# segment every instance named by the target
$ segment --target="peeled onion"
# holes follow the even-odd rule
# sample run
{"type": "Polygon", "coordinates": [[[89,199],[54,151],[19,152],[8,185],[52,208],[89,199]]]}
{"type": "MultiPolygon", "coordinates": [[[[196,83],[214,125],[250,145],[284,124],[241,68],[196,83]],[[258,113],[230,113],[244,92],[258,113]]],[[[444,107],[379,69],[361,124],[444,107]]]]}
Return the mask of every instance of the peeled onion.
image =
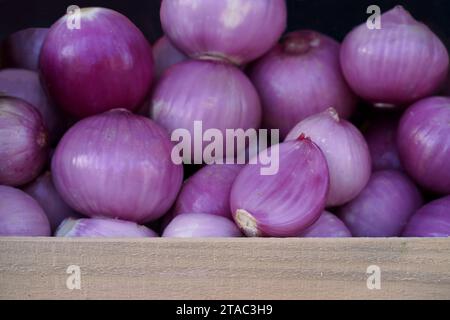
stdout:
{"type": "Polygon", "coordinates": [[[183,176],[183,166],[173,164],[171,157],[173,145],[169,139],[166,132],[151,120],[122,109],[116,109],[97,116],[84,119],[73,126],[64,136],[58,146],[52,160],[52,172],[55,185],[65,202],[77,211],[91,217],[101,217],[116,218],[141,223],[151,222],[161,217],[172,205],[181,187],[183,176]]]}
{"type": "Polygon", "coordinates": [[[52,26],[42,48],[40,60],[40,67],[44,80],[51,95],[57,104],[73,116],[84,117],[101,113],[116,108],[126,108],[130,110],[136,110],[144,101],[152,83],[153,73],[153,60],[151,47],[139,29],[127,18],[119,13],[109,9],[101,8],[83,8],[81,12],[79,29],[70,29],[67,25],[68,15],[64,16],[52,26]]]}
{"type": "Polygon", "coordinates": [[[153,56],[155,64],[155,75],[158,80],[164,72],[171,66],[180,62],[187,60],[189,58],[185,54],[179,51],[170,41],[166,36],[163,36],[154,44],[153,49],[153,56]]]}
{"type": "Polygon", "coordinates": [[[0,236],[50,236],[50,226],[47,218],[43,210],[34,199],[22,191],[8,186],[0,186],[0,236]]]}
{"type": "Polygon", "coordinates": [[[333,214],[328,212],[324,212],[316,222],[310,227],[306,230],[301,233],[299,237],[310,238],[339,238],[352,237],[351,233],[345,225],[338,217],[333,214]]]}
{"type": "Polygon", "coordinates": [[[446,48],[439,38],[425,25],[417,21],[400,5],[380,16],[382,25],[380,30],[371,30],[364,24],[353,30],[344,40],[341,52],[341,63],[344,74],[352,89],[362,98],[375,104],[386,105],[406,105],[433,94],[439,89],[446,77],[449,64],[449,56],[446,48]]]}
{"type": "Polygon", "coordinates": [[[264,114],[264,126],[269,128],[280,129],[280,135],[284,138],[295,125],[309,116],[319,113],[333,106],[342,118],[348,118],[353,112],[356,106],[357,98],[350,90],[342,74],[339,59],[340,44],[333,39],[314,31],[304,30],[290,33],[283,38],[280,43],[254,65],[251,71],[251,78],[261,97],[264,114]]]}

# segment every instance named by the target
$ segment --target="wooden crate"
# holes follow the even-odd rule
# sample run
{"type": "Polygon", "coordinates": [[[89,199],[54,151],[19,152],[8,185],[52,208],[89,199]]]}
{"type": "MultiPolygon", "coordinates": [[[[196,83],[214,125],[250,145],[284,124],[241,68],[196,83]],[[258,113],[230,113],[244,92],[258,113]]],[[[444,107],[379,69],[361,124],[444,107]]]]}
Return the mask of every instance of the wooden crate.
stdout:
{"type": "Polygon", "coordinates": [[[122,240],[37,238],[1,238],[0,243],[0,298],[5,299],[184,299],[420,299],[450,299],[450,239],[200,239],[196,240],[168,239],[122,240]],[[378,266],[381,272],[381,289],[368,289],[368,266],[378,266]],[[69,290],[66,283],[70,276],[67,272],[68,266],[80,266],[80,289],[69,290]]]}

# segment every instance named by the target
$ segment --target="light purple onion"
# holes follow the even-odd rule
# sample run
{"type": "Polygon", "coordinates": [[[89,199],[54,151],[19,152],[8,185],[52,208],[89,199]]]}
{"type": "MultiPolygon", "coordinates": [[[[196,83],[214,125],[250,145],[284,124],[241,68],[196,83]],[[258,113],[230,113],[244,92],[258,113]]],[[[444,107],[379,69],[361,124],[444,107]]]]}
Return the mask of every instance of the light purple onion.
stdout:
{"type": "Polygon", "coordinates": [[[72,115],[79,117],[85,117],[116,108],[124,108],[135,111],[144,101],[152,83],[153,73],[153,60],[151,47],[139,29],[129,20],[119,13],[109,9],[101,8],[81,8],[80,28],[68,28],[72,18],[67,15],[58,20],[51,28],[43,46],[40,59],[40,69],[50,94],[58,105],[72,115]]]}
{"type": "Polygon", "coordinates": [[[183,0],[163,0],[161,7],[161,21],[163,29],[172,42],[184,52],[195,58],[213,57],[225,59],[239,65],[249,62],[261,56],[273,46],[285,30],[287,22],[287,11],[285,0],[229,0],[225,1],[183,0]]]}
{"type": "Polygon", "coordinates": [[[450,194],[450,98],[437,97],[433,97],[419,101],[408,109],[402,117],[398,131],[398,138],[397,142],[399,150],[400,158],[405,169],[411,177],[422,186],[432,191],[443,194],[450,194]]]}
{"type": "Polygon", "coordinates": [[[368,185],[358,197],[351,202],[340,209],[339,216],[355,237],[396,237],[401,235],[404,228],[413,214],[422,204],[422,198],[420,193],[412,181],[405,175],[398,171],[386,171],[374,172],[368,185]]]}
{"type": "Polygon", "coordinates": [[[50,100],[43,88],[40,81],[38,73],[29,70],[19,69],[6,69],[0,71],[0,94],[2,94],[22,99],[26,101],[38,109],[42,116],[45,124],[49,132],[49,138],[52,143],[56,143],[65,129],[65,120],[62,114],[50,100]]]}
{"type": "Polygon", "coordinates": [[[11,34],[2,44],[2,49],[4,57],[4,66],[10,68],[20,68],[37,71],[39,66],[39,58],[42,46],[46,36],[47,36],[49,29],[47,28],[28,28],[11,34]]]}
{"type": "Polygon", "coordinates": [[[234,223],[225,217],[207,214],[191,213],[187,213],[175,217],[164,230],[162,237],[179,238],[213,238],[236,237],[241,237],[242,234],[234,223]]]}
{"type": "Polygon", "coordinates": [[[403,234],[404,237],[450,237],[450,196],[448,196],[432,202],[419,209],[413,216],[409,222],[403,234]]]}
{"type": "MultiPolygon", "coordinates": [[[[261,110],[259,98],[255,89],[246,76],[238,69],[225,63],[208,61],[197,61],[191,60],[175,65],[166,72],[155,89],[152,100],[151,117],[170,133],[178,129],[187,129],[194,142],[195,138],[194,121],[201,121],[203,133],[212,128],[220,131],[226,137],[226,129],[242,129],[259,128],[261,117],[261,110]]],[[[193,158],[192,154],[183,154],[184,162],[190,162],[193,158]]],[[[243,149],[237,149],[236,155],[243,149]]],[[[192,150],[196,147],[192,142],[192,150]]],[[[204,143],[203,148],[208,144],[204,143]]]]}
{"type": "Polygon", "coordinates": [[[161,217],[172,206],[181,187],[183,176],[183,166],[173,164],[171,157],[173,145],[169,139],[166,132],[151,120],[122,109],[117,109],[80,121],[65,134],[58,146],[52,160],[52,172],[55,185],[65,202],[78,212],[94,217],[102,217],[115,218],[142,223],[153,221],[161,217]]]}
{"type": "Polygon", "coordinates": [[[12,186],[21,186],[31,181],[39,175],[48,158],[48,134],[38,110],[23,100],[9,97],[0,97],[0,184],[12,186]]]}
{"type": "Polygon", "coordinates": [[[299,123],[287,136],[286,141],[294,140],[302,134],[310,138],[314,143],[318,145],[324,154],[327,160],[330,174],[330,189],[327,201],[327,206],[336,206],[345,204],[355,198],[362,190],[366,185],[369,180],[371,173],[371,162],[370,153],[367,144],[359,130],[349,122],[340,118],[335,109],[331,108],[324,112],[312,116],[299,123]]]}
{"type": "Polygon", "coordinates": [[[180,62],[187,60],[189,58],[185,54],[179,51],[170,41],[166,36],[162,36],[154,45],[153,48],[153,56],[155,64],[155,75],[158,80],[164,72],[171,66],[180,62]]]}
{"type": "Polygon", "coordinates": [[[0,236],[50,236],[50,226],[47,218],[43,210],[35,200],[21,190],[10,187],[0,185],[0,236]]]}
{"type": "Polygon", "coordinates": [[[61,198],[53,183],[51,172],[46,172],[30,184],[26,186],[23,190],[37,201],[43,209],[46,215],[49,220],[52,231],[55,231],[62,221],[69,217],[78,218],[82,217],[69,207],[61,198]]]}
{"type": "Polygon", "coordinates": [[[342,118],[348,118],[353,112],[356,106],[357,100],[356,96],[351,92],[342,75],[339,59],[340,44],[333,39],[314,31],[305,30],[290,33],[283,38],[280,44],[276,45],[270,52],[255,64],[251,71],[251,78],[261,97],[264,114],[264,127],[279,129],[283,139],[297,123],[310,116],[323,111],[333,106],[342,118]]]}
{"type": "Polygon", "coordinates": [[[279,150],[278,172],[272,175],[262,175],[261,164],[250,164],[243,168],[233,185],[230,198],[231,207],[234,219],[243,232],[248,236],[294,237],[309,227],[319,218],[325,207],[329,184],[329,175],[326,160],[319,148],[309,139],[302,136],[296,141],[292,141],[271,147],[268,151],[273,155],[279,150]]]}
{"type": "Polygon", "coordinates": [[[158,237],[156,233],[150,229],[132,222],[109,219],[98,219],[94,218],[88,219],[81,219],[77,220],[70,218],[68,218],[60,225],[55,235],[57,237],[75,237],[98,238],[135,238],[158,237]]]}
{"type": "Polygon", "coordinates": [[[365,23],[353,30],[344,40],[341,52],[341,63],[344,74],[352,89],[361,97],[375,104],[406,105],[433,94],[438,90],[445,79],[449,64],[449,58],[447,50],[439,38],[425,25],[417,21],[402,6],[398,6],[381,16],[381,29],[370,30],[365,23]]]}
{"type": "Polygon", "coordinates": [[[352,237],[351,233],[345,225],[338,217],[333,214],[328,212],[324,212],[316,222],[310,227],[306,230],[300,234],[300,237],[309,238],[339,238],[352,237]]]}

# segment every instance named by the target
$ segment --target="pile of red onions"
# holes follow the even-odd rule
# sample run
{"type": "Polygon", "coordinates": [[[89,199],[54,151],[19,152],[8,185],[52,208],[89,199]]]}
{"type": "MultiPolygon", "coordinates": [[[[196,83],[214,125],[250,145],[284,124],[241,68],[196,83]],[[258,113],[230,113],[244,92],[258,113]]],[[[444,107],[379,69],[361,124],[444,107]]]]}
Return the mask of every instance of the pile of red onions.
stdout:
{"type": "Polygon", "coordinates": [[[281,136],[285,137],[292,128],[300,121],[311,115],[321,112],[331,107],[335,108],[341,117],[348,118],[356,107],[357,100],[355,96],[350,90],[343,77],[339,61],[340,46],[338,42],[317,32],[304,30],[290,33],[283,38],[280,44],[276,45],[271,51],[254,65],[251,72],[251,78],[261,97],[264,114],[264,126],[269,128],[280,129],[281,136]]]}
{"type": "Polygon", "coordinates": [[[246,0],[212,1],[187,0],[181,1],[163,0],[161,6],[161,22],[165,33],[175,45],[190,56],[196,58],[206,58],[223,59],[239,65],[249,62],[259,57],[269,50],[277,41],[284,31],[287,23],[287,16],[285,0],[246,0]]]}
{"type": "Polygon", "coordinates": [[[164,72],[171,66],[183,61],[187,60],[189,58],[185,54],[179,51],[170,41],[166,36],[163,36],[154,44],[153,49],[153,56],[155,64],[155,75],[158,80],[164,72]]]}
{"type": "Polygon", "coordinates": [[[341,53],[341,63],[344,74],[353,91],[361,97],[368,101],[381,106],[391,105],[396,106],[407,105],[420,99],[433,94],[438,91],[446,78],[449,62],[449,56],[446,48],[439,38],[425,25],[417,21],[402,6],[398,6],[381,16],[381,29],[370,30],[365,23],[348,34],[343,43],[341,53]]]}

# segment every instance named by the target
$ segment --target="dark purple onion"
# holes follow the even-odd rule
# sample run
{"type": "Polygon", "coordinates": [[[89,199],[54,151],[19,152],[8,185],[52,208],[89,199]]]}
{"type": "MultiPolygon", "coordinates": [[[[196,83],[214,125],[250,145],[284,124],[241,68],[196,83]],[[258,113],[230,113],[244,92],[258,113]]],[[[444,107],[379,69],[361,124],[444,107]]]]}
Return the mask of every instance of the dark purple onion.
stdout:
{"type": "Polygon", "coordinates": [[[395,237],[400,236],[407,223],[416,210],[422,205],[422,198],[420,193],[412,181],[405,175],[398,171],[378,171],[373,174],[367,186],[358,197],[351,202],[340,209],[339,216],[355,237],[395,237]]]}
{"type": "Polygon", "coordinates": [[[115,218],[142,223],[153,221],[161,217],[172,206],[181,187],[183,176],[183,166],[173,164],[171,157],[173,145],[169,139],[166,132],[151,120],[122,109],[117,109],[80,121],[65,134],[57,148],[52,160],[52,172],[55,185],[63,199],[76,211],[92,217],[102,217],[115,218]]]}
{"type": "Polygon", "coordinates": [[[283,139],[297,123],[310,116],[323,111],[333,106],[342,118],[348,118],[356,108],[357,99],[351,91],[345,81],[340,68],[339,57],[340,44],[331,38],[314,31],[305,30],[291,33],[285,36],[280,43],[273,48],[270,52],[255,64],[251,72],[251,78],[261,97],[264,114],[264,127],[280,129],[280,133],[283,139]]]}
{"type": "Polygon", "coordinates": [[[72,115],[79,117],[85,117],[116,108],[126,108],[130,110],[136,110],[144,101],[152,83],[153,73],[153,60],[151,47],[139,29],[129,20],[119,13],[109,9],[101,8],[83,8],[81,12],[79,29],[68,29],[68,15],[64,16],[52,26],[42,48],[40,60],[40,69],[50,94],[58,105],[72,115]]]}
{"type": "Polygon", "coordinates": [[[21,186],[31,181],[39,175],[45,164],[48,158],[48,143],[47,131],[43,123],[42,118],[37,109],[21,99],[0,96],[0,184],[12,186],[21,186]]]}
{"type": "Polygon", "coordinates": [[[328,212],[324,212],[316,222],[310,227],[306,230],[300,234],[300,237],[309,238],[339,238],[352,237],[351,233],[345,225],[338,217],[333,214],[328,212]]]}
{"type": "Polygon", "coordinates": [[[450,98],[436,97],[432,97],[420,101],[415,104],[406,111],[401,120],[398,132],[397,142],[399,150],[400,158],[405,169],[411,177],[422,186],[432,191],[443,194],[450,194],[450,98]]]}
{"type": "Polygon", "coordinates": [[[180,62],[187,60],[189,58],[185,54],[179,51],[170,41],[166,36],[162,36],[154,45],[153,48],[153,56],[155,64],[155,75],[158,80],[164,72],[171,66],[180,62]]]}
{"type": "Polygon", "coordinates": [[[21,190],[10,187],[0,185],[0,236],[50,236],[50,226],[47,218],[43,210],[35,200],[21,190]]]}

